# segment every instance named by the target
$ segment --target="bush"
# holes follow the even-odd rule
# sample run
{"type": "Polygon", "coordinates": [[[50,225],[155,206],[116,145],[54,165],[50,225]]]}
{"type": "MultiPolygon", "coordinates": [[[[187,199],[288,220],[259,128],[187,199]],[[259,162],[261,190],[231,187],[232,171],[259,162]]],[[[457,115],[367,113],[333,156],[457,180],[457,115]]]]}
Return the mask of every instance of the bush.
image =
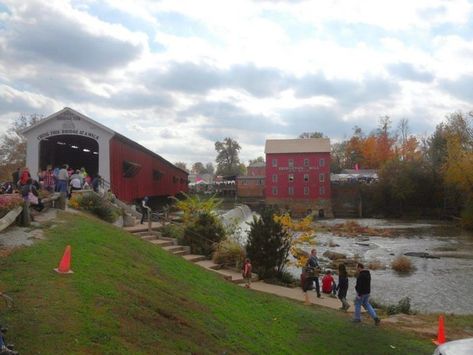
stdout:
{"type": "Polygon", "coordinates": [[[380,302],[375,299],[370,299],[370,303],[374,308],[379,309],[385,311],[387,315],[393,315],[401,313],[406,314],[412,314],[416,313],[411,310],[410,298],[408,297],[404,297],[399,301],[397,305],[386,305],[380,302]]]}
{"type": "Polygon", "coordinates": [[[286,232],[281,223],[275,221],[274,216],[276,212],[272,207],[266,207],[261,213],[260,219],[255,216],[250,224],[251,228],[248,235],[248,240],[246,248],[247,252],[247,256],[251,259],[254,270],[258,274],[260,278],[265,279],[281,275],[286,264],[288,257],[291,244],[290,235],[286,232]]]}
{"type": "Polygon", "coordinates": [[[385,269],[385,266],[378,260],[372,260],[367,263],[367,268],[371,270],[374,270],[385,269]]]}
{"type": "Polygon", "coordinates": [[[23,204],[23,200],[19,195],[15,194],[8,194],[6,195],[0,195],[0,219],[4,216],[9,212],[17,207],[22,205],[23,204]]]}
{"type": "Polygon", "coordinates": [[[216,246],[225,236],[224,228],[219,220],[210,212],[206,211],[198,215],[195,220],[191,222],[185,227],[183,240],[185,245],[190,246],[192,254],[202,254],[208,257],[210,257],[216,246]]]}
{"type": "Polygon", "coordinates": [[[117,208],[113,206],[110,202],[104,199],[98,195],[93,193],[85,193],[81,195],[75,196],[69,201],[69,205],[74,208],[76,208],[91,212],[101,219],[107,222],[111,223],[115,222],[122,212],[117,208]]]}
{"type": "Polygon", "coordinates": [[[170,238],[174,238],[178,240],[182,239],[183,235],[183,228],[179,226],[177,226],[173,224],[167,224],[160,228],[161,235],[164,237],[170,238]]]}
{"type": "Polygon", "coordinates": [[[406,314],[411,314],[411,310],[410,299],[409,297],[403,297],[398,303],[398,305],[389,305],[386,310],[388,315],[392,315],[401,313],[406,314]]]}
{"type": "Polygon", "coordinates": [[[239,269],[241,268],[243,259],[245,258],[245,251],[243,247],[237,242],[229,239],[225,239],[218,244],[214,253],[212,259],[214,263],[228,267],[231,267],[239,269]]]}
{"type": "Polygon", "coordinates": [[[391,266],[395,271],[403,273],[407,273],[413,271],[414,267],[410,259],[405,256],[398,256],[392,261],[391,266]]]}

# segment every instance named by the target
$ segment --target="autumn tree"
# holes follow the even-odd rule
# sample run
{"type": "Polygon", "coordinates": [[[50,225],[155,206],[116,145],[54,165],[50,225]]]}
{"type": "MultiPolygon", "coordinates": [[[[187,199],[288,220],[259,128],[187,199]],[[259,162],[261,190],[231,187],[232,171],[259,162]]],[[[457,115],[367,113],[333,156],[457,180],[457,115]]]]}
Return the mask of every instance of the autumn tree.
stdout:
{"type": "Polygon", "coordinates": [[[404,161],[411,160],[409,161],[417,160],[421,160],[422,156],[420,149],[420,145],[418,139],[414,136],[410,134],[409,129],[408,119],[404,118],[399,122],[398,129],[398,140],[396,152],[399,159],[404,161]]]}
{"type": "Polygon", "coordinates": [[[231,176],[232,175],[239,175],[244,167],[244,164],[241,164],[239,158],[239,152],[241,149],[241,147],[237,141],[229,137],[227,137],[220,141],[215,142],[215,149],[217,152],[216,163],[217,161],[217,175],[231,176]]]}
{"type": "Polygon", "coordinates": [[[351,138],[346,142],[345,147],[345,158],[347,168],[353,168],[357,164],[361,164],[363,157],[363,151],[364,135],[360,127],[356,126],[353,128],[354,132],[351,138]]]}
{"type": "Polygon", "coordinates": [[[472,114],[464,115],[460,113],[449,115],[447,125],[445,126],[446,132],[447,152],[447,156],[444,168],[444,175],[447,183],[455,184],[467,195],[468,199],[473,198],[473,127],[472,114]]]}
{"type": "Polygon", "coordinates": [[[26,139],[21,135],[21,131],[40,120],[43,117],[35,113],[30,115],[22,115],[12,122],[12,123],[5,133],[0,138],[0,180],[11,180],[11,173],[18,167],[24,167],[26,163],[26,139]]]}

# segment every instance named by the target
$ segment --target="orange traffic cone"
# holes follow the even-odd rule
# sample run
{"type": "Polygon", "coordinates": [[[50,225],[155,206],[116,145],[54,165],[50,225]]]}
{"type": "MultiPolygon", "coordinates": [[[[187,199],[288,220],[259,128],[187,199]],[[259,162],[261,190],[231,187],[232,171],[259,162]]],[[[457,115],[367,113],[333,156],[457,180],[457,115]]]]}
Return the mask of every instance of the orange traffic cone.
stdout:
{"type": "Polygon", "coordinates": [[[65,250],[64,254],[59,264],[58,268],[53,269],[58,273],[67,274],[72,273],[74,272],[70,269],[71,261],[71,247],[72,246],[68,245],[65,250]]]}
{"type": "Polygon", "coordinates": [[[434,339],[433,341],[437,346],[442,344],[445,343],[446,340],[445,335],[444,323],[444,319],[443,315],[441,315],[439,316],[438,333],[437,340],[434,339]]]}

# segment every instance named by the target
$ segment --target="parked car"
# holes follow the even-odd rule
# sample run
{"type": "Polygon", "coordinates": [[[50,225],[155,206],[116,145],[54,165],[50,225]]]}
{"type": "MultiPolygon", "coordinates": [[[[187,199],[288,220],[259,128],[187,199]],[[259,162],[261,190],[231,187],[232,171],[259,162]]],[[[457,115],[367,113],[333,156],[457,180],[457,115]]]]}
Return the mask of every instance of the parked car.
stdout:
{"type": "Polygon", "coordinates": [[[473,354],[473,338],[464,339],[447,342],[438,346],[434,352],[434,355],[469,355],[473,354]]]}

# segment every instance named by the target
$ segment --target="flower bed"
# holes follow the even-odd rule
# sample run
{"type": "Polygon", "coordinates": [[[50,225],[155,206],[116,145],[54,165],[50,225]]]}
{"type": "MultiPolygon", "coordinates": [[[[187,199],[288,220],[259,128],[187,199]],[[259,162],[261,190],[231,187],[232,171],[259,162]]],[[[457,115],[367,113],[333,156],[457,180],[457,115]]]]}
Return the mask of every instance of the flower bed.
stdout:
{"type": "Polygon", "coordinates": [[[4,217],[6,214],[17,207],[22,205],[23,201],[23,199],[17,194],[3,194],[5,195],[0,195],[0,218],[4,217]]]}

